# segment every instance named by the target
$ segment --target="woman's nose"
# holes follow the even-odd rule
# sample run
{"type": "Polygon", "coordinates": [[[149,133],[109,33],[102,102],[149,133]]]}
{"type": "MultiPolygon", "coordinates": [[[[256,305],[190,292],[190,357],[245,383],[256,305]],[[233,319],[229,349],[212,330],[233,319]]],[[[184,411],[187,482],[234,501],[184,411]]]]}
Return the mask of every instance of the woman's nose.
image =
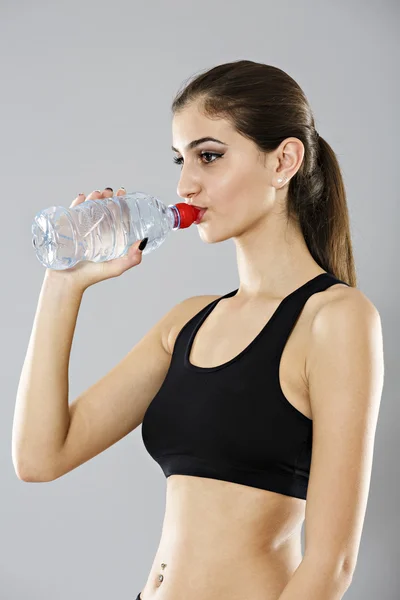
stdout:
{"type": "Polygon", "coordinates": [[[189,199],[189,200],[199,192],[199,186],[193,183],[191,185],[188,183],[184,184],[180,181],[177,187],[177,195],[183,199],[189,199]]]}

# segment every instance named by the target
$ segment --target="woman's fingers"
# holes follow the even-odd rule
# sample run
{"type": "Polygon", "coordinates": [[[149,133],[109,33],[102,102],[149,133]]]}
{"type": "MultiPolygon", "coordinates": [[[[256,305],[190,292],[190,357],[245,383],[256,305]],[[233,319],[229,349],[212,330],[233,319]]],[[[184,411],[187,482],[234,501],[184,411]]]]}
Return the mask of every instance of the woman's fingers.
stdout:
{"type": "Polygon", "coordinates": [[[69,208],[72,208],[86,200],[93,200],[106,198],[110,198],[116,196],[122,196],[126,194],[126,190],[122,187],[118,188],[117,192],[114,192],[113,188],[107,187],[102,190],[94,190],[87,196],[83,193],[80,194],[74,199],[69,208]]]}
{"type": "Polygon", "coordinates": [[[79,194],[78,195],[72,202],[69,208],[73,208],[77,205],[85,201],[86,197],[83,193],[79,194]]]}

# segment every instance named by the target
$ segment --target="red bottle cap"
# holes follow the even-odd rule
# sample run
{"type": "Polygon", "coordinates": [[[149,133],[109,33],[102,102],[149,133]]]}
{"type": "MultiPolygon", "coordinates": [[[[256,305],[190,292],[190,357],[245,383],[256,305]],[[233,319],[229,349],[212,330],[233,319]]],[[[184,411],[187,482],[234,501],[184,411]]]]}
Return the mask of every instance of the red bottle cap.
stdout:
{"type": "Polygon", "coordinates": [[[197,218],[201,210],[191,205],[184,203],[178,203],[175,205],[178,210],[180,215],[180,224],[179,229],[186,228],[193,224],[197,218]]]}

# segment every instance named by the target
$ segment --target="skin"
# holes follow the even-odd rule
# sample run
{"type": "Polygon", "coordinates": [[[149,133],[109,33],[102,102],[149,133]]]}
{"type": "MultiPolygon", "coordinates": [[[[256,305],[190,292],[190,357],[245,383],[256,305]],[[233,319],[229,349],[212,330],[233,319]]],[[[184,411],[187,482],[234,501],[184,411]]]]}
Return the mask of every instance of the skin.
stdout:
{"type": "MultiPolygon", "coordinates": [[[[173,146],[178,150],[173,156],[183,159],[177,191],[179,196],[190,204],[209,208],[198,226],[199,237],[206,243],[217,243],[231,238],[235,244],[240,285],[236,296],[221,300],[197,332],[190,354],[191,363],[204,367],[218,366],[239,354],[257,335],[285,296],[324,271],[312,258],[299,227],[293,223],[286,223],[285,206],[289,181],[300,167],[304,156],[304,146],[298,138],[286,138],[275,151],[268,155],[261,154],[253,142],[236,132],[227,120],[206,118],[196,103],[174,116],[172,124],[173,146]],[[185,150],[188,142],[208,135],[227,143],[223,146],[214,142],[205,142],[190,151],[185,150]],[[224,154],[223,159],[212,155],[200,156],[201,152],[224,154]]],[[[269,491],[207,478],[173,475],[167,478],[166,508],[160,543],[147,582],[141,593],[142,600],[158,599],[162,587],[165,599],[216,600],[276,600],[301,562],[301,530],[305,513],[305,501],[269,491]]],[[[312,295],[306,303],[285,347],[280,364],[280,383],[286,398],[300,411],[312,419],[305,368],[310,328],[313,318],[322,305],[350,289],[343,284],[335,284],[323,292],[312,295]]],[[[191,310],[182,314],[169,339],[171,353],[178,332],[187,320],[216,297],[202,296],[191,310]]]]}

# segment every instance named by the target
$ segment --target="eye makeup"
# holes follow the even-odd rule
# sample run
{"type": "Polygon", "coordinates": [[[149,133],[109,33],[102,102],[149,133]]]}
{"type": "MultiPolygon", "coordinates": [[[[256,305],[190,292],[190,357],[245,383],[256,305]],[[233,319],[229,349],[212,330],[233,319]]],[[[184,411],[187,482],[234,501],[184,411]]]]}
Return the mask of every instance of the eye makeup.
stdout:
{"type": "MultiPolygon", "coordinates": [[[[212,160],[206,160],[204,164],[211,164],[215,162],[219,159],[217,158],[222,158],[223,154],[212,152],[210,152],[204,151],[199,153],[199,158],[204,159],[202,158],[206,156],[210,156],[217,157],[212,160]]],[[[173,161],[175,164],[182,165],[183,163],[183,158],[181,157],[175,157],[177,156],[173,157],[173,161]]]]}

